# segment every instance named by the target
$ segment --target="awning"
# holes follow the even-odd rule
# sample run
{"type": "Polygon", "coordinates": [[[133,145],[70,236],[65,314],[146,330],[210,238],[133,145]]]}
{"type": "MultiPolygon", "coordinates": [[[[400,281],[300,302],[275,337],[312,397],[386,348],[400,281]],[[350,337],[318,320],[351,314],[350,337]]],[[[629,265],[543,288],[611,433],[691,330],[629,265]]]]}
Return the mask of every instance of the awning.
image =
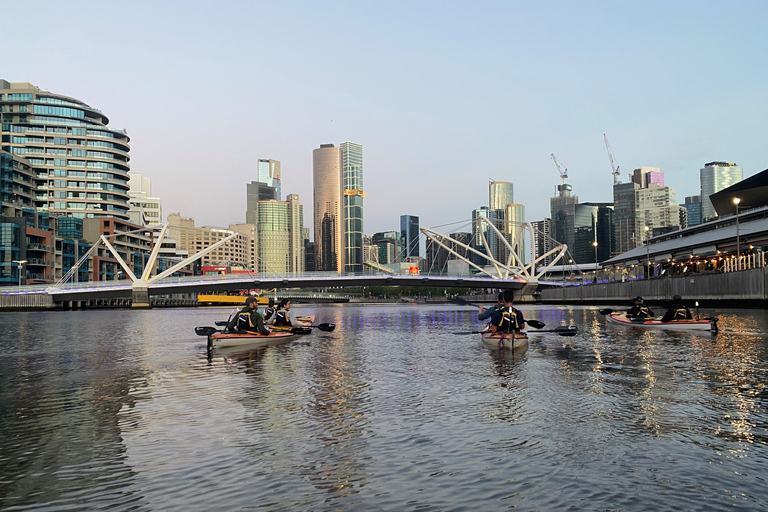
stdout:
{"type": "Polygon", "coordinates": [[[664,254],[656,255],[653,257],[654,261],[660,262],[664,262],[669,259],[672,259],[672,254],[670,253],[666,253],[664,254]]]}
{"type": "Polygon", "coordinates": [[[709,245],[704,247],[694,248],[690,254],[697,255],[704,255],[717,254],[717,245],[709,245]]]}

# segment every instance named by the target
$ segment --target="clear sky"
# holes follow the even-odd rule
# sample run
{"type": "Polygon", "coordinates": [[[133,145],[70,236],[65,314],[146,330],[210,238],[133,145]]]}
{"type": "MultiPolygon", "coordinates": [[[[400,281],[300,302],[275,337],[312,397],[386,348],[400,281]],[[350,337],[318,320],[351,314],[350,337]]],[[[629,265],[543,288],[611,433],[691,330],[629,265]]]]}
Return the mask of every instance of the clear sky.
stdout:
{"type": "Polygon", "coordinates": [[[114,128],[126,128],[131,138],[131,169],[152,179],[153,194],[163,200],[164,214],[178,212],[202,225],[222,227],[245,220],[246,184],[256,177],[256,159],[271,158],[282,162],[283,194],[298,193],[305,208],[305,225],[312,225],[312,150],[325,143],[357,142],[364,146],[365,233],[399,229],[400,214],[419,215],[422,226],[431,227],[469,219],[473,209],[487,205],[489,179],[514,182],[516,201],[525,205],[528,221],[549,217],[549,199],[561,178],[549,154],[553,153],[569,171],[569,181],[582,201],[612,201],[612,174],[602,135],[606,133],[623,176],[640,166],[660,167],[679,199],[699,193],[699,169],[707,162],[721,160],[742,165],[746,178],[768,167],[766,124],[768,117],[768,1],[520,2],[309,2],[156,1],[36,3],[10,2],[3,5],[3,42],[0,48],[0,79],[27,83],[79,99],[105,112],[114,128]]]}

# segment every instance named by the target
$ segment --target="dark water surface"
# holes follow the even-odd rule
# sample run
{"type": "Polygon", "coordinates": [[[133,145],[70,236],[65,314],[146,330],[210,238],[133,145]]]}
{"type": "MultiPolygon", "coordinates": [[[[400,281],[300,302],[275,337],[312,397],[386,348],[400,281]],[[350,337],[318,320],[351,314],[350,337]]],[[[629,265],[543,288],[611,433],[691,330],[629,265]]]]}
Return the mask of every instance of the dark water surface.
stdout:
{"type": "Polygon", "coordinates": [[[768,316],[764,310],[718,310],[721,326],[735,331],[714,335],[608,326],[596,308],[530,306],[525,314],[554,326],[571,323],[580,329],[575,338],[549,333],[532,334],[528,351],[507,354],[485,347],[476,335],[448,334],[478,329],[475,309],[450,306],[325,306],[293,308],[299,313],[317,312],[317,321],[337,323],[334,333],[319,332],[266,348],[206,355],[205,340],[194,335],[193,328],[227,317],[227,309],[0,313],[0,509],[5,510],[301,510],[541,510],[768,510],[768,316]]]}

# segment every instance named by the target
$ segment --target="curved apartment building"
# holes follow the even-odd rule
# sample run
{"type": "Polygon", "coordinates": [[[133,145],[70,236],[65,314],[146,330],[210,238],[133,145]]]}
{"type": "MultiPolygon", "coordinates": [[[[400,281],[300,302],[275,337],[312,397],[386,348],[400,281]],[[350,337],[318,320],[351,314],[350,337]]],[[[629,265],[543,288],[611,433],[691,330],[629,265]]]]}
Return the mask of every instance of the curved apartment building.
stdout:
{"type": "Polygon", "coordinates": [[[108,127],[108,118],[100,111],[76,99],[42,90],[29,83],[11,83],[0,79],[0,113],[2,150],[25,159],[36,171],[36,188],[35,203],[37,207],[52,214],[84,218],[115,217],[121,220],[129,220],[129,136],[123,131],[108,127]]]}

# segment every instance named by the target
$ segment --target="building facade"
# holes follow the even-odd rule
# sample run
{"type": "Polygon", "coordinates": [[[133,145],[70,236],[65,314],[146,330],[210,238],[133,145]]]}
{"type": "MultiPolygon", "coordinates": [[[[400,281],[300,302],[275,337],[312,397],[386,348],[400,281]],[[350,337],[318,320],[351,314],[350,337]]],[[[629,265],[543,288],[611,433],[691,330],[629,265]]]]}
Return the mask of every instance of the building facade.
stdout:
{"type": "Polygon", "coordinates": [[[37,186],[36,207],[55,215],[83,218],[113,217],[125,221],[129,220],[129,138],[125,131],[108,127],[109,120],[102,112],[77,99],[45,91],[29,83],[11,83],[0,79],[0,133],[2,137],[2,149],[14,155],[24,157],[35,170],[37,186]]]}
{"type": "Polygon", "coordinates": [[[409,257],[420,257],[420,240],[419,217],[412,215],[401,215],[400,220],[400,231],[401,241],[403,245],[403,249],[401,261],[405,261],[409,257]]]}
{"type": "Polygon", "coordinates": [[[700,183],[701,217],[702,223],[713,219],[718,216],[710,199],[710,196],[743,180],[743,169],[734,163],[718,162],[710,162],[700,169],[700,183]]]}
{"type": "Polygon", "coordinates": [[[177,241],[179,248],[193,255],[221,240],[237,232],[237,237],[218,248],[208,253],[200,259],[200,265],[205,266],[228,266],[234,269],[251,270],[257,270],[253,267],[255,259],[253,255],[256,244],[252,237],[253,225],[248,225],[248,230],[241,228],[245,225],[233,225],[228,229],[224,229],[208,227],[196,227],[194,219],[181,217],[180,213],[170,213],[168,217],[168,230],[170,237],[177,241]]]}
{"type": "Polygon", "coordinates": [[[162,202],[160,198],[153,197],[151,193],[151,179],[138,173],[130,173],[129,178],[129,215],[130,221],[134,224],[155,228],[161,227],[163,218],[162,211],[162,202]]]}
{"type": "Polygon", "coordinates": [[[344,269],[346,273],[361,273],[363,269],[364,258],[363,251],[363,200],[365,196],[363,188],[363,162],[362,145],[352,142],[344,142],[340,145],[342,174],[342,184],[343,194],[342,198],[344,269]]]}
{"type": "Polygon", "coordinates": [[[661,186],[652,182],[647,188],[636,189],[635,195],[636,215],[634,228],[637,244],[645,244],[647,239],[655,235],[675,230],[680,228],[680,219],[679,208],[677,204],[675,191],[670,186],[661,186]]]}
{"type": "Polygon", "coordinates": [[[559,218],[555,224],[556,228],[555,239],[567,245],[575,263],[583,264],[604,261],[610,258],[615,249],[615,241],[613,223],[613,203],[582,203],[578,204],[567,205],[557,212],[559,218]]]}
{"type": "Polygon", "coordinates": [[[694,196],[687,196],[683,205],[687,212],[686,216],[687,218],[687,227],[691,227],[702,223],[701,208],[701,195],[696,195],[694,196]]]}
{"type": "Polygon", "coordinates": [[[322,271],[334,271],[341,273],[344,267],[343,246],[342,188],[341,165],[341,151],[332,144],[324,144],[313,150],[313,216],[315,260],[315,269],[322,271]]]}
{"type": "Polygon", "coordinates": [[[631,181],[627,183],[618,183],[613,186],[614,214],[613,213],[614,225],[614,229],[616,240],[616,253],[622,253],[634,248],[636,243],[635,234],[636,202],[636,191],[641,187],[637,183],[631,181]]]}
{"type": "Polygon", "coordinates": [[[274,197],[269,199],[281,200],[281,165],[279,161],[268,159],[259,159],[257,163],[257,171],[258,177],[257,181],[266,185],[274,189],[274,197]]]}
{"type": "MultiPolygon", "coordinates": [[[[535,258],[537,259],[555,248],[556,244],[553,242],[552,231],[552,221],[548,217],[540,221],[531,222],[534,229],[535,258]]],[[[555,258],[549,256],[541,260],[538,265],[548,265],[555,258]]]]}

